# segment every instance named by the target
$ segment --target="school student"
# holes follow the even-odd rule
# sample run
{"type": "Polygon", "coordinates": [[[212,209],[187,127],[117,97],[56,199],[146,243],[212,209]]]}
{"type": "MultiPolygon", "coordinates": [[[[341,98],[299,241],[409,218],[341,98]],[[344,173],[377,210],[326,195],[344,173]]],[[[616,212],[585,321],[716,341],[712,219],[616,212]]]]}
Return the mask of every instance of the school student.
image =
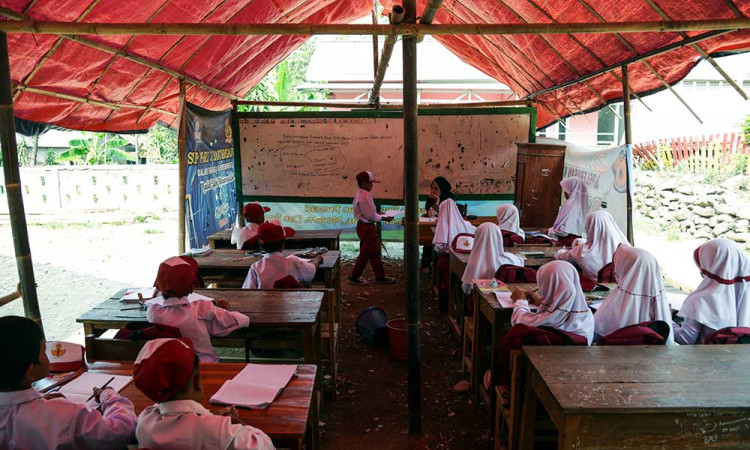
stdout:
{"type": "Polygon", "coordinates": [[[462,289],[467,295],[471,293],[473,283],[472,279],[482,279],[493,278],[498,268],[502,265],[511,265],[523,267],[524,263],[523,259],[516,255],[504,252],[502,234],[500,228],[496,225],[490,222],[484,222],[477,228],[471,253],[462,277],[462,289]]]}
{"type": "Polygon", "coordinates": [[[200,300],[192,301],[187,297],[193,290],[193,275],[191,267],[188,263],[178,257],[171,257],[160,264],[155,284],[163,297],[163,301],[149,301],[146,315],[149,322],[157,324],[168,325],[179,329],[183,337],[189,338],[193,344],[196,354],[202,362],[219,362],[219,356],[213,349],[210,336],[225,336],[237,329],[248,327],[249,319],[246,315],[239,312],[232,312],[216,306],[210,301],[200,300]]]}
{"type": "MultiPolygon", "coordinates": [[[[452,199],[453,195],[451,185],[447,179],[440,175],[432,180],[428,197],[425,202],[426,217],[434,217],[438,215],[440,204],[447,199],[452,199]]],[[[432,264],[433,248],[431,245],[424,245],[423,248],[421,262],[421,269],[423,273],[429,273],[432,264]]]]}
{"type": "Polygon", "coordinates": [[[310,261],[305,260],[294,255],[284,256],[282,252],[286,238],[294,235],[296,231],[291,228],[282,226],[276,221],[269,221],[259,226],[258,235],[261,248],[266,252],[263,258],[252,265],[242,286],[245,289],[272,289],[276,282],[290,276],[300,283],[309,282],[313,280],[317,269],[324,259],[320,254],[310,261]]]}
{"type": "Polygon", "coordinates": [[[548,235],[552,237],[556,237],[562,242],[567,242],[583,236],[584,228],[584,221],[588,213],[588,203],[589,199],[587,187],[579,177],[574,176],[563,179],[560,184],[563,190],[566,202],[560,209],[553,225],[548,231],[548,235]]]}
{"type": "Polygon", "coordinates": [[[511,297],[515,302],[511,321],[511,325],[522,324],[534,327],[547,326],[586,337],[590,346],[593,339],[595,322],[594,317],[588,306],[580,284],[578,272],[570,263],[563,261],[552,261],[542,266],[537,273],[539,292],[527,292],[517,288],[512,292],[511,297]],[[531,312],[529,303],[537,306],[537,313],[531,312]]]}
{"type": "Polygon", "coordinates": [[[463,219],[454,200],[448,199],[440,203],[438,219],[436,226],[433,239],[433,246],[438,253],[448,253],[450,244],[452,245],[454,238],[459,234],[463,233],[474,234],[477,228],[469,222],[463,219]]]}
{"type": "Polygon", "coordinates": [[[0,344],[2,359],[0,371],[0,449],[81,449],[124,448],[133,440],[136,423],[136,417],[132,402],[122,397],[112,388],[94,389],[95,399],[101,406],[96,409],[88,409],[85,404],[72,402],[59,393],[43,395],[32,387],[32,382],[48,376],[50,363],[46,354],[45,341],[40,327],[31,319],[15,316],[0,317],[0,344]]]}
{"type": "Polygon", "coordinates": [[[270,211],[270,208],[263,206],[257,202],[252,202],[244,206],[243,211],[243,215],[247,226],[233,229],[230,242],[237,245],[237,249],[255,250],[258,247],[257,236],[258,227],[265,222],[265,213],[270,211]]]}
{"type": "Polygon", "coordinates": [[[578,266],[586,277],[596,280],[600,271],[604,266],[612,261],[613,256],[619,245],[623,244],[629,245],[627,239],[615,222],[610,213],[602,210],[589,214],[586,218],[585,224],[586,236],[586,243],[568,250],[560,250],[555,255],[555,259],[568,261],[578,266]]]}
{"type": "Polygon", "coordinates": [[[519,213],[517,208],[512,204],[502,204],[497,207],[496,212],[497,220],[499,228],[502,230],[503,242],[505,246],[510,246],[524,243],[525,239],[525,232],[520,228],[519,213]]]}
{"type": "Polygon", "coordinates": [[[674,325],[675,341],[680,344],[702,344],[706,336],[714,331],[727,327],[750,327],[750,260],[736,243],[727,239],[713,239],[697,248],[694,253],[694,260],[700,271],[703,278],[697,289],[687,296],[678,314],[685,321],[680,325],[674,325]]]}
{"type": "MultiPolygon", "coordinates": [[[[595,332],[600,338],[627,326],[649,321],[660,320],[665,322],[672,328],[671,311],[664,292],[664,286],[657,260],[646,250],[625,245],[620,245],[613,256],[614,271],[617,282],[617,286],[606,298],[594,315],[595,321],[595,332]]],[[[671,331],[667,341],[668,345],[674,344],[674,337],[671,331]]]]}
{"type": "Polygon", "coordinates": [[[158,339],[147,342],[140,352],[134,364],[133,379],[135,386],[157,404],[145,408],[138,417],[136,436],[140,447],[158,450],[185,449],[249,449],[262,450],[274,448],[271,439],[259,429],[243,424],[234,407],[224,408],[216,415],[201,405],[203,393],[198,360],[188,339],[158,339]]]}
{"type": "Polygon", "coordinates": [[[358,285],[367,284],[361,277],[369,261],[375,277],[375,282],[387,284],[395,281],[386,276],[382,261],[381,244],[378,238],[375,223],[382,221],[392,222],[392,217],[378,214],[371,191],[374,183],[379,183],[370,171],[362,171],[357,174],[356,178],[359,188],[355,195],[353,203],[353,214],[357,221],[356,231],[360,241],[360,250],[352,271],[348,277],[348,283],[358,285]]]}

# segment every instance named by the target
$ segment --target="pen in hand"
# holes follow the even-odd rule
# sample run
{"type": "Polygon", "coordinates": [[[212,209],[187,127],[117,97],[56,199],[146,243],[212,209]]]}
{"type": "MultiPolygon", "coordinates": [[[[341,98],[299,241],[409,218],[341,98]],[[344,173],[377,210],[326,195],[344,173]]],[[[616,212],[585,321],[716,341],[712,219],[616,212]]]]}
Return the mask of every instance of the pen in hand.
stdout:
{"type": "MultiPolygon", "coordinates": [[[[106,388],[115,378],[113,375],[100,389],[99,387],[100,391],[106,388]]],[[[96,395],[96,393],[94,393],[85,401],[87,402],[94,398],[96,395]]]]}

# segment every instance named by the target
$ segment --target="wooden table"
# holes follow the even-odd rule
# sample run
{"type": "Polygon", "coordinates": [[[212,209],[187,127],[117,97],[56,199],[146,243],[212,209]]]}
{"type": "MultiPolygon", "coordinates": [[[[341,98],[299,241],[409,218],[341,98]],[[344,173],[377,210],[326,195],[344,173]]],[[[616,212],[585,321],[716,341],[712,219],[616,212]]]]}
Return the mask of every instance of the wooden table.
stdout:
{"type": "MultiPolygon", "coordinates": [[[[298,342],[298,348],[302,350],[304,361],[319,366],[321,362],[321,343],[320,309],[324,293],[312,291],[292,291],[221,289],[201,289],[194,292],[219,300],[228,301],[231,311],[238,311],[248,316],[250,320],[249,328],[236,330],[225,337],[213,337],[212,342],[215,346],[236,347],[244,347],[248,357],[248,345],[270,333],[298,342]]],[[[77,322],[83,324],[85,335],[101,336],[106,330],[123,328],[130,323],[147,323],[145,310],[120,310],[132,306],[120,303],[119,299],[125,294],[124,289],[78,318],[77,322]]],[[[95,355],[95,351],[91,350],[91,355],[95,355]]]]}
{"type": "MultiPolygon", "coordinates": [[[[450,325],[455,335],[460,341],[463,333],[463,319],[465,312],[465,297],[462,288],[462,277],[469,259],[471,253],[458,253],[450,249],[450,273],[449,286],[448,309],[450,325]]],[[[555,252],[560,249],[556,247],[544,246],[524,246],[520,247],[510,247],[504,250],[508,253],[517,254],[520,252],[540,252],[545,253],[543,257],[525,259],[524,263],[525,267],[539,268],[544,264],[553,260],[555,252]]]]}
{"type": "MultiPolygon", "coordinates": [[[[294,236],[286,238],[285,243],[285,247],[291,249],[300,249],[312,247],[325,247],[331,250],[339,250],[339,244],[340,230],[297,230],[294,236]]],[[[222,230],[208,236],[209,246],[214,249],[219,248],[236,248],[236,246],[230,242],[232,230],[222,230]]]]}
{"type": "Polygon", "coordinates": [[[750,371],[750,345],[712,345],[708,346],[664,346],[524,347],[527,375],[520,418],[517,448],[532,449],[537,404],[541,403],[558,429],[558,449],[593,449],[672,448],[676,449],[719,448],[742,448],[750,443],[750,379],[746,376],[750,371]]]}
{"type": "MultiPolygon", "coordinates": [[[[315,365],[305,364],[299,366],[296,374],[272,404],[267,409],[255,409],[237,408],[240,418],[247,424],[260,429],[268,435],[277,446],[288,446],[295,449],[301,449],[308,430],[312,448],[317,449],[320,444],[318,409],[317,402],[312,401],[318,371],[315,365]]],[[[246,364],[226,363],[200,363],[200,371],[203,388],[202,405],[210,410],[216,410],[224,406],[212,404],[208,401],[218,390],[225,381],[232,378],[244,368],[246,364]]],[[[89,372],[117,375],[132,375],[133,362],[113,362],[101,361],[89,364],[89,372]]],[[[136,414],[155,403],[135,387],[134,383],[130,383],[119,393],[133,402],[136,414]]]]}
{"type": "MultiPolygon", "coordinates": [[[[475,285],[472,293],[474,300],[474,332],[471,361],[471,388],[484,403],[491,417],[494,413],[494,385],[500,370],[500,340],[511,327],[510,319],[514,308],[504,308],[498,301],[493,292],[483,292],[475,285]],[[492,385],[487,389],[482,381],[484,374],[488,369],[491,373],[492,385]],[[488,345],[491,349],[488,360],[485,349],[488,345]]],[[[606,290],[597,290],[585,293],[588,303],[604,299],[617,285],[613,283],[605,283],[606,290]]],[[[507,286],[512,291],[515,287],[526,290],[533,290],[538,286],[534,283],[512,283],[507,286]]]]}

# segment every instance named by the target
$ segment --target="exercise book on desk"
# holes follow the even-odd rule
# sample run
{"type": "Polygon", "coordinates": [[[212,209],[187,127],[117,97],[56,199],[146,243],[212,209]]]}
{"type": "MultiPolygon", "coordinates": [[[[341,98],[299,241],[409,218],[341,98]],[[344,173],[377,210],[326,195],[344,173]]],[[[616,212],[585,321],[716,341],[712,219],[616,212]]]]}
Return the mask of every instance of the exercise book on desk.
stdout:
{"type": "Polygon", "coordinates": [[[472,281],[474,285],[476,285],[482,293],[488,293],[498,291],[510,291],[506,284],[499,280],[495,279],[473,279],[472,281]]]}
{"type": "Polygon", "coordinates": [[[270,405],[286,386],[297,371],[297,365],[271,365],[249,364],[232,379],[226,381],[216,393],[209,399],[213,403],[231,405],[253,409],[265,409],[270,405]]]}
{"type": "Polygon", "coordinates": [[[115,375],[84,372],[78,377],[61,387],[59,391],[68,399],[77,403],[86,403],[93,393],[93,387],[100,388],[108,382],[108,386],[119,392],[132,381],[132,376],[115,375]],[[113,378],[111,382],[108,381],[113,378]]]}
{"type": "Polygon", "coordinates": [[[151,287],[132,289],[128,289],[125,294],[120,300],[122,302],[132,302],[136,303],[140,301],[139,295],[140,293],[143,300],[147,300],[151,299],[155,297],[157,293],[156,287],[151,287]]]}

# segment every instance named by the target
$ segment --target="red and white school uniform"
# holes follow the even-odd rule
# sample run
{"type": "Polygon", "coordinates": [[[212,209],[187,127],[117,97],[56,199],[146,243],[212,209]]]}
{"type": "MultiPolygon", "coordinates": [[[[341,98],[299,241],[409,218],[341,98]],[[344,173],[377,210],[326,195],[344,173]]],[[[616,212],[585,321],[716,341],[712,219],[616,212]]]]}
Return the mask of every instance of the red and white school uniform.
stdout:
{"type": "Polygon", "coordinates": [[[562,237],[569,235],[583,236],[585,219],[588,213],[589,206],[588,205],[589,200],[588,189],[584,182],[578,177],[574,176],[563,179],[560,183],[563,190],[568,196],[566,203],[560,209],[553,225],[548,231],[547,235],[562,237]]]}
{"type": "Polygon", "coordinates": [[[452,199],[446,199],[440,203],[437,223],[434,232],[433,241],[433,246],[438,253],[448,253],[449,247],[453,242],[456,235],[463,233],[474,234],[477,228],[469,222],[463,219],[454,200],[452,199]]]}
{"type": "Polygon", "coordinates": [[[242,249],[245,242],[257,236],[257,231],[260,224],[254,223],[249,223],[244,227],[238,228],[234,228],[232,231],[230,242],[236,245],[237,249],[242,249]]]}
{"type": "Polygon", "coordinates": [[[512,204],[500,204],[496,210],[496,214],[498,225],[503,232],[503,235],[510,233],[509,240],[518,243],[523,243],[525,239],[525,232],[521,229],[518,209],[512,204]]]}
{"type": "MultiPolygon", "coordinates": [[[[659,320],[666,322],[672,328],[671,311],[664,292],[664,285],[657,260],[646,250],[624,245],[620,245],[613,257],[613,264],[617,287],[607,296],[594,315],[595,321],[595,332],[600,336],[605,336],[624,327],[648,321],[659,320]]],[[[674,335],[671,331],[667,341],[668,345],[674,344],[674,335]]]]}
{"type": "Polygon", "coordinates": [[[593,339],[595,322],[594,317],[588,306],[580,284],[578,272],[570,263],[562,261],[553,261],[542,266],[537,273],[537,279],[539,290],[543,300],[536,313],[531,312],[527,300],[519,300],[515,302],[511,321],[511,325],[522,324],[534,327],[547,326],[586,337],[590,346],[593,339]]]}
{"type": "Polygon", "coordinates": [[[280,252],[266,254],[260,261],[255,262],[250,268],[247,276],[242,286],[245,289],[272,289],[275,282],[290,275],[301,283],[313,281],[316,271],[316,266],[311,261],[305,260],[294,255],[285,256],[280,252]]]}
{"type": "Polygon", "coordinates": [[[467,295],[471,293],[474,279],[482,279],[493,278],[499,267],[503,265],[511,265],[523,267],[524,263],[523,259],[516,255],[504,252],[502,233],[498,226],[490,222],[484,222],[477,228],[471,253],[462,277],[462,286],[463,290],[467,295]]]}
{"type": "Polygon", "coordinates": [[[356,231],[360,242],[360,251],[350,276],[352,278],[360,278],[369,261],[376,279],[381,279],[386,277],[382,261],[381,248],[381,244],[377,236],[375,223],[380,222],[384,216],[377,213],[377,211],[372,193],[364,189],[359,188],[355,195],[353,203],[353,214],[357,221],[356,231]]]}
{"type": "Polygon", "coordinates": [[[190,301],[187,296],[166,298],[162,304],[150,304],[147,311],[147,320],[152,323],[168,325],[178,328],[183,336],[190,339],[201,362],[219,362],[219,357],[211,343],[210,336],[225,336],[235,330],[249,326],[249,318],[243,313],[225,310],[216,306],[210,301],[202,300],[190,301]]]}
{"type": "Polygon", "coordinates": [[[198,449],[239,449],[266,450],[275,449],[271,439],[260,430],[251,426],[231,423],[231,417],[214,415],[200,404],[191,400],[177,400],[164,402],[145,408],[138,418],[136,437],[141,447],[167,450],[198,449]]]}
{"type": "Polygon", "coordinates": [[[679,344],[691,344],[702,343],[706,336],[714,331],[727,327],[750,327],[750,260],[735,242],[727,239],[714,239],[698,247],[694,253],[694,260],[701,272],[703,279],[697,289],[686,298],[678,314],[685,319],[682,325],[674,325],[675,339],[679,344]]]}
{"type": "Polygon", "coordinates": [[[111,389],[104,389],[100,395],[101,411],[87,409],[85,405],[62,398],[46,400],[33,388],[9,392],[0,392],[0,449],[69,449],[74,450],[124,448],[133,440],[137,420],[132,402],[111,389]]]}
{"type": "Polygon", "coordinates": [[[588,215],[585,222],[586,236],[586,243],[569,250],[560,250],[555,255],[555,259],[564,260],[578,265],[586,277],[596,280],[599,272],[604,266],[612,261],[614,254],[620,244],[629,245],[627,239],[615,222],[611,214],[606,211],[597,211],[588,215]]]}

